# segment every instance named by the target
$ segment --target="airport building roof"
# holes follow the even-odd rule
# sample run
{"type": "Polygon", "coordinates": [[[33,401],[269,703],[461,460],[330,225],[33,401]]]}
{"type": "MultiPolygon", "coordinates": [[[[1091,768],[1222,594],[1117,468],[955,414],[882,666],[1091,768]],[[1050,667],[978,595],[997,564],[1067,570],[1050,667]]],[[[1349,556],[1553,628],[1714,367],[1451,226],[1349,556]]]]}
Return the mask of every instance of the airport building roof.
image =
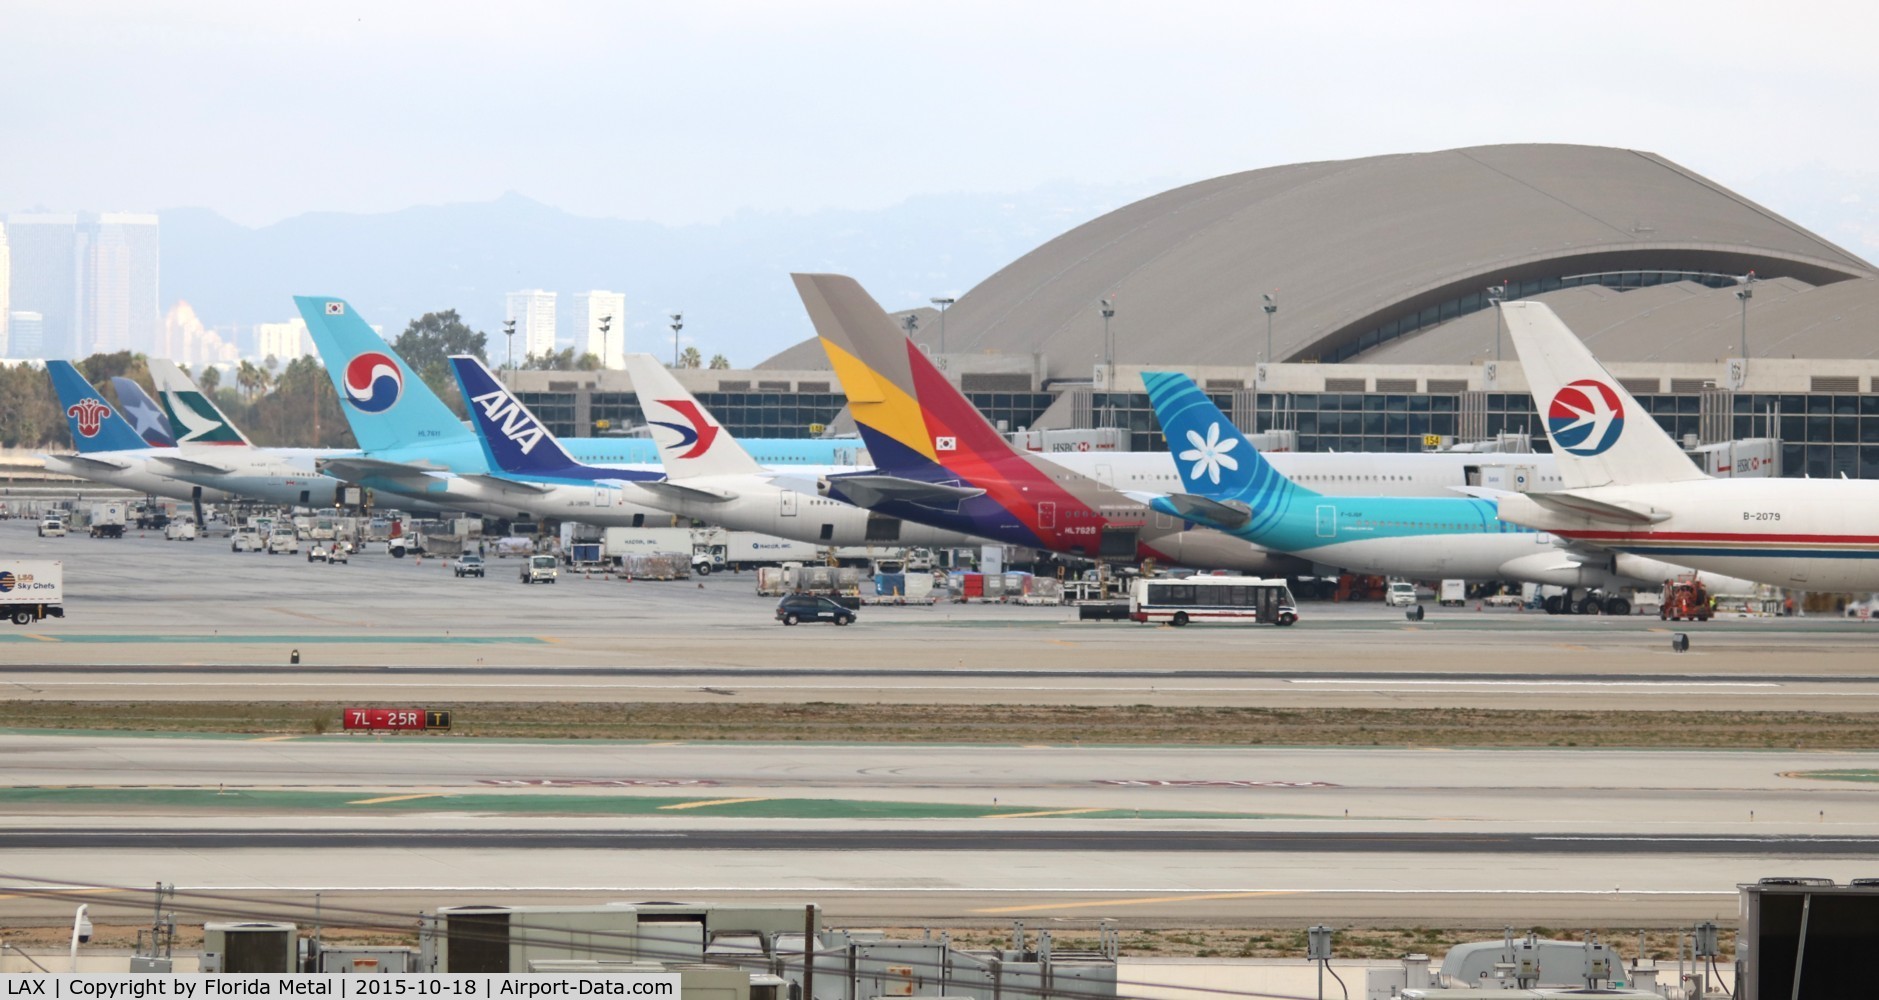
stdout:
{"type": "MultiPolygon", "coordinates": [[[[1482,329],[1492,344],[1486,287],[1507,283],[1511,297],[1547,296],[1611,360],[1708,361],[1740,325],[1734,278],[1753,271],[1761,280],[1749,305],[1751,354],[1865,358],[1874,351],[1869,324],[1879,313],[1879,272],[1865,261],[1769,210],[1671,161],[1643,151],[1571,145],[1533,144],[1490,146],[1275,167],[1229,175],[1175,189],[1123,207],[1049,241],[959,297],[946,316],[949,354],[1028,355],[1045,378],[1088,378],[1105,353],[1101,299],[1114,300],[1114,358],[1123,364],[1244,365],[1265,356],[1267,325],[1261,294],[1275,293],[1271,352],[1280,360],[1464,363],[1481,358],[1482,329]]],[[[810,341],[783,352],[759,367],[826,368],[820,349],[810,341]]]]}

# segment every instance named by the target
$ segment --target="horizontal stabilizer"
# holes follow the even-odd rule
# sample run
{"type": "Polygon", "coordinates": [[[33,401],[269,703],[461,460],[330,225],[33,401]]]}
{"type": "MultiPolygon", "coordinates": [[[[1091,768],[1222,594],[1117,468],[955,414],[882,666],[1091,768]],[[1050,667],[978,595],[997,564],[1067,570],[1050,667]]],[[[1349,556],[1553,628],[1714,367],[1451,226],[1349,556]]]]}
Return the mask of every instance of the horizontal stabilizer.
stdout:
{"type": "Polygon", "coordinates": [[[1524,494],[1533,502],[1547,510],[1588,518],[1593,520],[1631,524],[1658,523],[1669,518],[1671,513],[1640,504],[1610,502],[1588,498],[1569,491],[1524,494]]]}
{"type": "Polygon", "coordinates": [[[735,500],[740,496],[737,492],[716,487],[710,487],[691,482],[678,482],[670,480],[635,481],[633,484],[655,494],[672,497],[679,499],[714,503],[735,500]]]}
{"type": "Polygon", "coordinates": [[[152,464],[156,465],[159,470],[169,474],[186,476],[191,475],[214,476],[227,475],[233,472],[232,468],[175,456],[158,456],[151,459],[152,464]]]}
{"type": "Polygon", "coordinates": [[[1449,490],[1471,497],[1484,500],[1493,501],[1505,496],[1513,495],[1518,491],[1476,486],[1450,486],[1449,490]]]}
{"type": "Polygon", "coordinates": [[[1194,494],[1180,493],[1166,494],[1142,492],[1127,492],[1132,498],[1155,507],[1157,501],[1162,501],[1170,511],[1186,520],[1193,521],[1221,530],[1230,532],[1249,523],[1252,509],[1238,500],[1218,501],[1194,494]]]}
{"type": "Polygon", "coordinates": [[[437,473],[441,471],[420,465],[359,457],[317,459],[315,463],[317,470],[323,474],[350,482],[358,482],[370,478],[427,483],[437,478],[437,473]]]}
{"type": "Polygon", "coordinates": [[[537,496],[551,492],[556,486],[534,482],[525,482],[494,475],[482,474],[459,474],[459,478],[480,488],[494,490],[501,493],[519,494],[537,496]]]}
{"type": "Polygon", "coordinates": [[[978,488],[945,485],[887,475],[855,475],[834,477],[828,480],[830,487],[839,490],[855,504],[870,508],[883,503],[898,501],[936,508],[956,508],[963,501],[984,495],[986,491],[978,488]]]}
{"type": "Polygon", "coordinates": [[[129,463],[82,455],[73,454],[69,455],[48,456],[56,461],[67,463],[73,467],[84,469],[92,469],[102,472],[121,471],[129,468],[129,463]]]}

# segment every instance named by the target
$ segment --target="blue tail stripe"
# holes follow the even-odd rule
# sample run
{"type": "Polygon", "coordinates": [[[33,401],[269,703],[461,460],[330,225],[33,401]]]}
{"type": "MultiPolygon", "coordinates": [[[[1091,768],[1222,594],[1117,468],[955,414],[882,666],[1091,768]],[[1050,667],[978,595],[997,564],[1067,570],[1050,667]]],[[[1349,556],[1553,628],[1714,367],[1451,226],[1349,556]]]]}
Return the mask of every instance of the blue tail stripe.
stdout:
{"type": "Polygon", "coordinates": [[[558,440],[534,414],[473,357],[453,356],[449,360],[479,442],[490,467],[515,478],[545,482],[584,483],[602,480],[646,480],[662,478],[659,473],[582,464],[574,459],[558,440]]]}

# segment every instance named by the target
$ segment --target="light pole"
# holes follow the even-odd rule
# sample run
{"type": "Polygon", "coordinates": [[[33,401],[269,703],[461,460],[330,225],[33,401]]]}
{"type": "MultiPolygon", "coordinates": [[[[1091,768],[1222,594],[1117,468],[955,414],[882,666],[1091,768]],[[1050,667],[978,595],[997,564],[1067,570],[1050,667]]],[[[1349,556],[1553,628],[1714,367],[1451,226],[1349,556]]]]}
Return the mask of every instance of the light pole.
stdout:
{"type": "Polygon", "coordinates": [[[1504,283],[1499,285],[1488,286],[1486,290],[1489,297],[1490,308],[1494,309],[1496,326],[1495,335],[1495,361],[1501,361],[1502,316],[1498,307],[1505,298],[1506,287],[1504,283]]]}
{"type": "Polygon", "coordinates": [[[1750,271],[1740,282],[1742,287],[1738,288],[1735,294],[1741,304],[1741,357],[1745,362],[1748,356],[1746,309],[1753,294],[1752,285],[1757,279],[1754,272],[1750,271]]]}
{"type": "Polygon", "coordinates": [[[515,328],[516,322],[513,318],[504,321],[505,334],[507,338],[508,350],[508,367],[512,372],[514,369],[513,346],[513,338],[515,334],[515,328]]]}
{"type": "Polygon", "coordinates": [[[672,367],[676,369],[679,365],[679,354],[680,332],[683,328],[682,313],[675,312],[670,315],[670,326],[673,336],[673,342],[674,358],[672,367]]]}
{"type": "Polygon", "coordinates": [[[604,369],[608,367],[607,361],[609,354],[608,338],[612,316],[607,315],[600,318],[599,324],[602,335],[602,348],[601,367],[604,369]]]}
{"type": "MultiPolygon", "coordinates": [[[[1113,344],[1110,338],[1110,322],[1115,314],[1113,299],[1105,298],[1101,300],[1100,309],[1104,324],[1104,357],[1105,369],[1113,367],[1113,344]]],[[[1108,380],[1113,381],[1113,377],[1108,380]]]]}
{"type": "Polygon", "coordinates": [[[939,353],[943,356],[946,352],[946,309],[957,300],[951,297],[936,297],[929,300],[940,309],[941,328],[939,342],[939,353]]]}
{"type": "Polygon", "coordinates": [[[1273,354],[1273,326],[1274,316],[1278,309],[1275,292],[1262,294],[1264,312],[1267,320],[1267,342],[1264,360],[1271,363],[1274,359],[1273,354]]]}

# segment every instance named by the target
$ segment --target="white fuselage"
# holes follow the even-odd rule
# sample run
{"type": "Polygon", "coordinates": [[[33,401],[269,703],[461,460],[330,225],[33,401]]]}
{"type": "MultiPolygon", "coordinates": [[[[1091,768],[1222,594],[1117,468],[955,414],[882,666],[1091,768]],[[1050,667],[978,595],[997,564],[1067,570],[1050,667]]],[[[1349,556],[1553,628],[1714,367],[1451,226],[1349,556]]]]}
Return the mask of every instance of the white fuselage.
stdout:
{"type": "Polygon", "coordinates": [[[159,458],[156,464],[178,480],[213,488],[240,498],[288,506],[331,507],[337,503],[340,481],[315,470],[316,459],[353,452],[323,449],[267,448],[241,444],[213,445],[184,445],[170,453],[182,461],[168,464],[159,458]],[[197,463],[224,471],[192,467],[189,463],[197,463]]]}
{"type": "MultiPolygon", "coordinates": [[[[1519,492],[1561,489],[1554,456],[1543,453],[1475,453],[1453,452],[1399,453],[1315,452],[1261,452],[1269,464],[1297,484],[1320,493],[1352,496],[1457,497],[1456,486],[1484,486],[1519,492]],[[1515,482],[1516,477],[1525,475],[1526,482],[1515,482]]],[[[1068,452],[1034,453],[1069,470],[1088,476],[1118,490],[1169,493],[1187,492],[1192,488],[1179,474],[1174,457],[1166,451],[1149,452],[1068,452]]]]}
{"type": "Polygon", "coordinates": [[[1796,589],[1863,592],[1879,590],[1879,482],[1856,480],[1768,479],[1704,479],[1661,484],[1596,487],[1572,491],[1573,495],[1661,517],[1654,522],[1619,523],[1549,510],[1522,496],[1500,498],[1499,515],[1507,521],[1549,531],[1579,543],[1652,558],[1696,569],[1796,589]]]}

